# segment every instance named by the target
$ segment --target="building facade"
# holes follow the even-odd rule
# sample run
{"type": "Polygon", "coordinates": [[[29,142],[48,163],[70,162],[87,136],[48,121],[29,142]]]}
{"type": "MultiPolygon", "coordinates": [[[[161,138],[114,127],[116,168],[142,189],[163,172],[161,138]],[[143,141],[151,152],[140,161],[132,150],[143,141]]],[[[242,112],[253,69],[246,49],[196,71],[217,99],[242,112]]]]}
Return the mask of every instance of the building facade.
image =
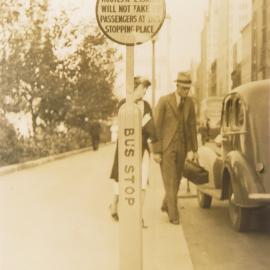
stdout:
{"type": "Polygon", "coordinates": [[[201,81],[204,97],[214,95],[221,96],[229,92],[235,84],[235,82],[241,78],[241,67],[242,47],[240,42],[241,38],[241,30],[251,21],[252,13],[252,0],[209,0],[208,13],[205,18],[204,27],[201,36],[201,81]]]}
{"type": "Polygon", "coordinates": [[[270,78],[270,0],[253,0],[253,6],[252,29],[252,80],[259,80],[263,79],[270,78]]]}
{"type": "Polygon", "coordinates": [[[241,53],[242,51],[241,60],[241,78],[242,84],[249,83],[252,79],[252,68],[251,70],[252,62],[252,56],[251,58],[252,52],[252,38],[251,33],[252,25],[250,21],[242,30],[241,33],[241,53]]]}
{"type": "Polygon", "coordinates": [[[208,12],[209,16],[208,38],[208,47],[209,45],[208,56],[208,96],[216,96],[217,94],[217,85],[216,81],[217,71],[217,60],[216,62],[217,56],[218,45],[219,27],[219,22],[220,14],[222,11],[220,8],[220,1],[213,0],[209,0],[208,12]]]}
{"type": "Polygon", "coordinates": [[[200,100],[208,96],[208,59],[209,55],[208,38],[208,18],[210,17],[206,16],[205,15],[204,26],[204,27],[201,33],[201,62],[200,67],[201,71],[200,81],[201,87],[200,96],[200,100]]]}

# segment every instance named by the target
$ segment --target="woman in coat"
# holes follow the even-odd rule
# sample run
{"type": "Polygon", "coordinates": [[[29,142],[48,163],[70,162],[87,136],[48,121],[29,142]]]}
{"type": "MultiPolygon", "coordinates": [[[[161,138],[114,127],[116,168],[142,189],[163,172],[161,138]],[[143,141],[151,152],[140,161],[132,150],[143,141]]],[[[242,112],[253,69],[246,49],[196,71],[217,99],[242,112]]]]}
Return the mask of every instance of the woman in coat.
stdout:
{"type": "MultiPolygon", "coordinates": [[[[145,196],[145,191],[148,183],[150,154],[150,151],[148,142],[150,139],[153,144],[157,139],[155,131],[153,117],[151,108],[148,102],[142,99],[145,95],[148,88],[151,84],[149,80],[142,77],[134,77],[134,87],[133,100],[139,107],[142,113],[142,186],[142,204],[145,196]]],[[[110,178],[114,180],[114,195],[113,200],[110,206],[111,215],[117,222],[119,218],[118,213],[119,187],[118,182],[118,147],[116,147],[113,165],[110,178]]],[[[125,103],[125,99],[120,101],[119,108],[125,103]]]]}

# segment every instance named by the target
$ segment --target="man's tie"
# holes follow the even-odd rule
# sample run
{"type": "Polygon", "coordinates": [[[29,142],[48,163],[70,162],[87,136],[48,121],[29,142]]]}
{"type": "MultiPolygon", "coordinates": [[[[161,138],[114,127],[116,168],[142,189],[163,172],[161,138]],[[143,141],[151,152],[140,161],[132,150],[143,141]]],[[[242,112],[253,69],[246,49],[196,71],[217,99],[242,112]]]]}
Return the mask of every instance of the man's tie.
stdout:
{"type": "Polygon", "coordinates": [[[184,104],[184,98],[181,98],[180,102],[178,106],[178,110],[181,111],[182,111],[184,104]]]}

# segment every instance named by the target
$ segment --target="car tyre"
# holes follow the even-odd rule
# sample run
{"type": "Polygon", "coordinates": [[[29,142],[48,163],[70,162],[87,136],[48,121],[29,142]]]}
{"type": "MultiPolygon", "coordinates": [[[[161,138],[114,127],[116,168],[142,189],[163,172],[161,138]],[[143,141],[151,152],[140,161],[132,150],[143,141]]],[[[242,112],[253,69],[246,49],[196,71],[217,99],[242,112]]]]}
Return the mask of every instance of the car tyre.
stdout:
{"type": "Polygon", "coordinates": [[[199,206],[202,208],[210,208],[211,206],[212,201],[212,197],[202,192],[198,189],[197,190],[197,195],[199,206]]]}
{"type": "Polygon", "coordinates": [[[229,192],[229,214],[231,222],[233,229],[239,232],[245,232],[249,230],[250,218],[251,212],[249,208],[245,208],[235,205],[234,200],[233,202],[234,195],[232,185],[230,185],[229,192]]]}

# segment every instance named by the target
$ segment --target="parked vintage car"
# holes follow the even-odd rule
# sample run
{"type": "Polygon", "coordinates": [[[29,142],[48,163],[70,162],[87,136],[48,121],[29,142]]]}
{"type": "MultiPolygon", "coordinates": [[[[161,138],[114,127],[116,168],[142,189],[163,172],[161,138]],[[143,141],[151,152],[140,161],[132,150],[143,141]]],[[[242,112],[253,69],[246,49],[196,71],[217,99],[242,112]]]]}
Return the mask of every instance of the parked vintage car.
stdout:
{"type": "Polygon", "coordinates": [[[270,169],[268,166],[270,163],[270,124],[269,120],[270,106],[270,80],[264,80],[249,83],[241,86],[235,89],[224,97],[222,108],[221,121],[221,132],[216,139],[216,145],[203,146],[199,148],[200,164],[209,171],[209,183],[203,185],[197,186],[199,205],[203,208],[210,208],[213,197],[223,201],[228,199],[229,203],[229,215],[233,228],[238,231],[245,231],[249,229],[249,224],[252,209],[268,205],[270,205],[270,169]]]}
{"type": "Polygon", "coordinates": [[[213,96],[203,99],[200,105],[199,121],[199,125],[198,130],[201,135],[201,139],[203,145],[204,144],[209,141],[213,139],[219,134],[220,130],[220,119],[222,104],[223,97],[216,96],[213,96]]]}

